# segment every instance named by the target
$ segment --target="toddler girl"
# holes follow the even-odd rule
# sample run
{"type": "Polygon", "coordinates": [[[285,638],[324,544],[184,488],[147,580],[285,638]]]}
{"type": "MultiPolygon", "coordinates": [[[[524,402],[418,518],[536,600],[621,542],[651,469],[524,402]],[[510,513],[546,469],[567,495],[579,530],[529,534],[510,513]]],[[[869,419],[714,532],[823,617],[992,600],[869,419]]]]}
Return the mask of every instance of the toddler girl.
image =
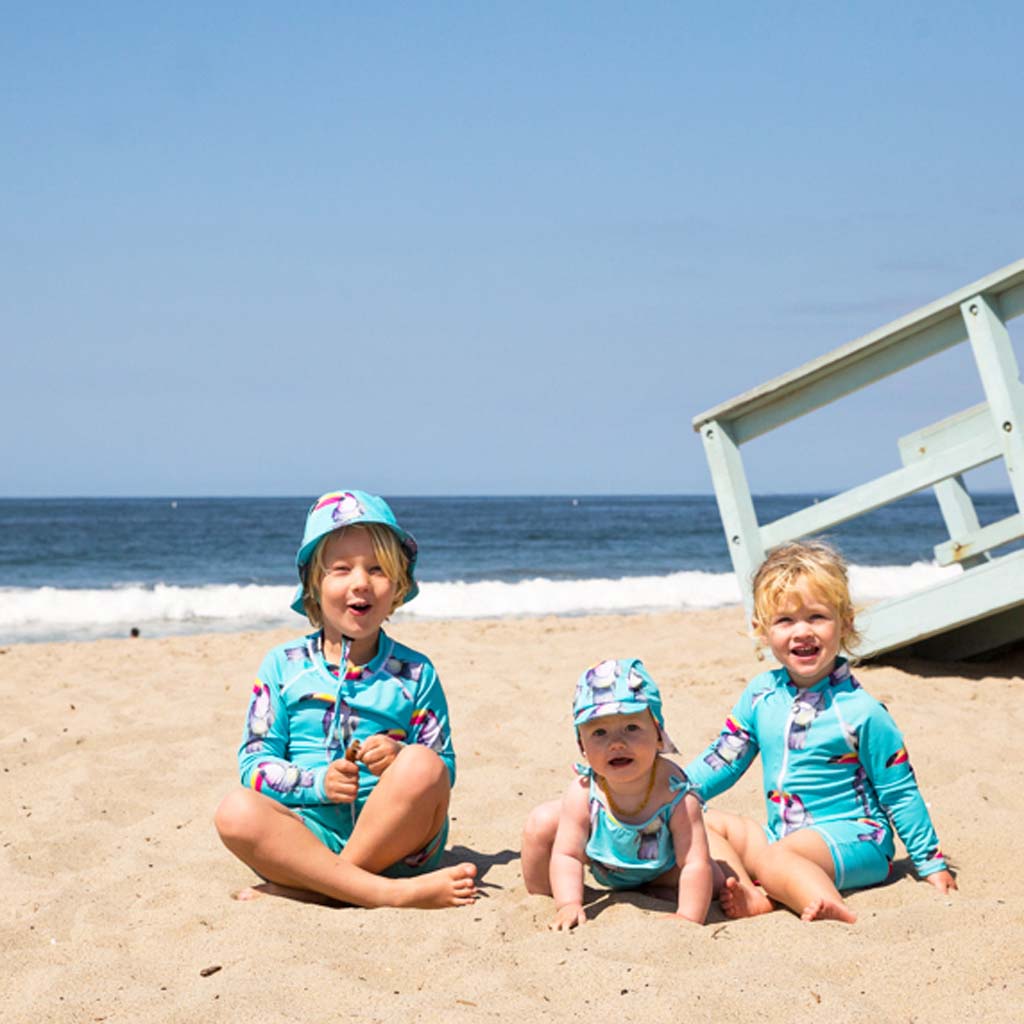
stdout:
{"type": "Polygon", "coordinates": [[[292,608],[308,617],[315,630],[306,636],[273,648],[263,661],[252,692],[238,756],[242,786],[222,800],[214,821],[225,846],[267,881],[364,906],[444,907],[471,903],[476,895],[472,863],[435,871],[448,833],[447,809],[456,771],[445,696],[430,659],[388,637],[380,626],[396,608],[419,592],[414,576],[417,547],[412,535],[400,527],[384,499],[359,491],[326,493],[310,509],[296,560],[300,583],[292,608]]]}
{"type": "Polygon", "coordinates": [[[561,802],[554,801],[534,810],[524,836],[523,869],[528,891],[554,895],[557,913],[549,928],[566,931],[584,922],[584,865],[588,865],[597,881],[614,889],[632,889],[649,884],[656,888],[673,887],[678,916],[703,924],[712,894],[712,871],[699,803],[691,794],[680,769],[660,753],[675,750],[665,733],[659,688],[638,659],[605,660],[582,674],[577,684],[573,708],[577,741],[590,766],[576,766],[580,777],[570,784],[561,802]]]}
{"type": "Polygon", "coordinates": [[[887,879],[894,855],[894,826],[921,876],[943,893],[956,888],[914,777],[903,738],[885,707],[860,688],[840,650],[849,650],[857,641],[845,563],[834,549],[821,542],[790,543],[772,550],[754,578],[753,629],[782,667],[757,676],[745,689],[716,741],[687,767],[686,774],[704,801],[732,787],[760,751],[768,822],[766,827],[734,814],[709,809],[706,816],[711,854],[728,874],[718,897],[727,916],[740,917],[767,912],[781,903],[808,920],[830,918],[852,923],[857,918],[840,897],[839,890],[871,886],[887,879]]]}

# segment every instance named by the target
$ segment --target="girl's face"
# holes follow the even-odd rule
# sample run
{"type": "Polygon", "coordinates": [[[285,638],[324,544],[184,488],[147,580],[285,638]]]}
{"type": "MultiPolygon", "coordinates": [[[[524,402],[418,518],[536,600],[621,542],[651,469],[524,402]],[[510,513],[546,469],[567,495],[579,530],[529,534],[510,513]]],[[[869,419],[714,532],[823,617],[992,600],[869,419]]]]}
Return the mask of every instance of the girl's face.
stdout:
{"type": "Polygon", "coordinates": [[[607,780],[611,785],[628,783],[646,777],[659,751],[661,743],[661,733],[648,710],[633,714],[603,716],[579,725],[580,743],[593,770],[607,780]]]}
{"type": "Polygon", "coordinates": [[[350,528],[331,535],[325,543],[323,554],[324,575],[320,585],[320,602],[325,640],[331,645],[339,644],[344,636],[352,640],[349,656],[354,664],[364,664],[375,655],[380,627],[393,610],[395,585],[386,575],[377,558],[370,534],[364,529],[350,528]]]}
{"type": "Polygon", "coordinates": [[[793,590],[785,594],[768,622],[760,627],[766,638],[773,655],[787,670],[794,685],[800,688],[813,686],[831,673],[834,668],[845,630],[836,610],[804,579],[793,590]]]}

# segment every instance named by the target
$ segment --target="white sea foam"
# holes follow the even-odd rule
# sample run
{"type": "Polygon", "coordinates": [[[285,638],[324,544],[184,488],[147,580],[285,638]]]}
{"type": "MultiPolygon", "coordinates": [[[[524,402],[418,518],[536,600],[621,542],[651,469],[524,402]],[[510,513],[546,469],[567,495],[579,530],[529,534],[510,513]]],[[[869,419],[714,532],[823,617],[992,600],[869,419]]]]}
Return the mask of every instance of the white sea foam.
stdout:
{"type": "MultiPolygon", "coordinates": [[[[30,641],[124,635],[135,625],[147,635],[233,629],[257,629],[302,622],[288,607],[294,591],[288,586],[229,585],[183,587],[160,584],[87,590],[0,588],[0,642],[30,641]]],[[[422,583],[419,599],[397,612],[396,618],[469,618],[704,609],[738,603],[741,595],[733,574],[686,571],[660,576],[564,580],[538,578],[511,583],[498,581],[422,583]]],[[[851,584],[856,602],[866,602],[898,596],[921,588],[960,571],[957,567],[942,568],[926,562],[909,566],[851,567],[851,584]]]]}

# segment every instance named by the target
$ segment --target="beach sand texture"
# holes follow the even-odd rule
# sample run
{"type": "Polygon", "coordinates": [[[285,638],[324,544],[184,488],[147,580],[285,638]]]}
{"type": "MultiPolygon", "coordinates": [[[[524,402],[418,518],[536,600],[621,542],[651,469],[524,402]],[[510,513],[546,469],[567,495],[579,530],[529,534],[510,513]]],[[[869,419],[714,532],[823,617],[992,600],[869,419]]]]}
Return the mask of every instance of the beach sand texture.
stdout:
{"type": "MultiPolygon", "coordinates": [[[[519,832],[529,807],[564,790],[576,753],[568,708],[578,671],[603,657],[639,655],[663,688],[668,729],[687,759],[711,739],[746,681],[759,670],[737,609],[649,616],[398,623],[392,633],[432,657],[444,681],[453,717],[460,776],[452,800],[452,858],[476,861],[486,895],[473,908],[434,912],[336,908],[271,897],[241,903],[230,896],[255,878],[222,847],[210,823],[214,807],[236,778],[235,752],[255,671],[266,648],[300,631],[6,647],[0,654],[2,829],[0,844],[0,1002],[4,1022],[386,1021],[589,1020],[772,1021],[999,1022],[1024,1020],[1024,885],[1017,859],[1024,820],[1024,654],[977,666],[914,664],[862,668],[857,675],[890,708],[902,730],[944,848],[959,871],[960,891],[945,898],[916,878],[901,858],[894,883],[850,896],[858,924],[802,923],[787,912],[729,922],[714,905],[704,928],[676,922],[665,904],[633,894],[604,895],[591,889],[588,925],[569,935],[547,932],[552,901],[526,895],[519,872],[519,832]]],[[[761,817],[759,764],[718,805],[761,817]]]]}

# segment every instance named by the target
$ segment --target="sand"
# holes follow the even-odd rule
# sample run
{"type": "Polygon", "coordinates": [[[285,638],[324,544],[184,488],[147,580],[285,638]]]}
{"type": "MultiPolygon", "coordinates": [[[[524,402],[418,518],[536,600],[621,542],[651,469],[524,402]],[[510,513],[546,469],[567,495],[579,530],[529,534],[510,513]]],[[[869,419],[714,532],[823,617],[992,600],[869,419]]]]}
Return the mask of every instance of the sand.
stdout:
{"type": "MultiPolygon", "coordinates": [[[[547,932],[551,900],[526,895],[519,872],[519,832],[528,808],[563,791],[575,756],[568,706],[577,672],[602,657],[640,655],[662,687],[669,730],[687,758],[711,739],[747,679],[759,670],[737,609],[653,616],[395,623],[393,635],[432,656],[445,683],[452,711],[460,773],[452,804],[452,857],[476,862],[486,894],[474,907],[436,912],[337,908],[267,896],[244,904],[230,895],[256,879],[220,845],[210,820],[219,798],[235,783],[235,750],[255,669],[267,647],[301,631],[15,646],[0,649],[2,824],[0,843],[0,1011],[4,1022],[605,1020],[612,1015],[652,1021],[1020,1021],[1024,1016],[1024,886],[1016,864],[1024,818],[1024,654],[977,666],[905,663],[859,669],[861,682],[888,705],[902,729],[942,843],[959,871],[960,892],[945,897],[916,879],[901,850],[895,882],[850,896],[858,924],[803,923],[784,911],[744,921],[727,921],[715,904],[703,928],[672,919],[669,905],[641,896],[588,890],[591,921],[571,935],[547,932]]],[[[717,805],[760,816],[759,766],[717,805]]]]}

